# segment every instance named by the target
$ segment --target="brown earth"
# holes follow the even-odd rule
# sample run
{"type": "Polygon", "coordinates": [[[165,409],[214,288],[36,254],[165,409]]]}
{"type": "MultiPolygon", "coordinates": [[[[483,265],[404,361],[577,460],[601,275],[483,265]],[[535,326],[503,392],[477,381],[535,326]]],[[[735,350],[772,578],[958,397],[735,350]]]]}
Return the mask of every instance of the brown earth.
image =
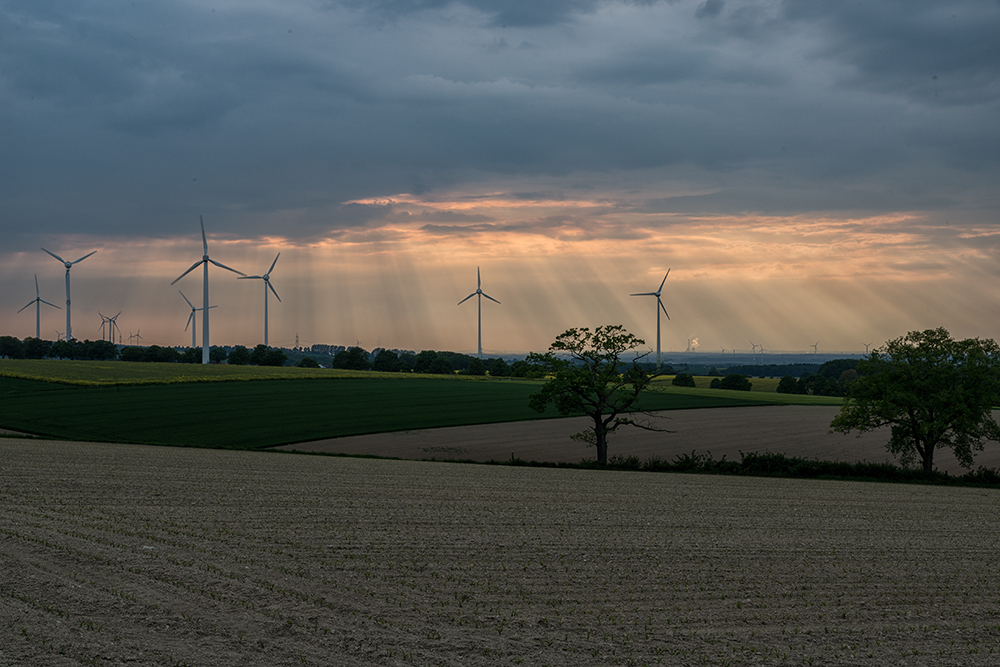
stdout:
{"type": "Polygon", "coordinates": [[[843,482],[506,467],[1,438],[0,443],[0,665],[214,666],[267,667],[278,665],[887,665],[996,665],[1000,651],[1000,507],[995,490],[843,482]]]}
{"type": "MultiPolygon", "coordinates": [[[[829,432],[829,424],[840,408],[833,406],[764,406],[715,409],[664,411],[654,423],[658,428],[670,429],[671,434],[624,427],[609,438],[609,455],[637,456],[644,460],[654,456],[670,460],[681,454],[710,452],[717,459],[724,455],[730,460],[740,460],[740,452],[775,453],[812,459],[853,462],[894,462],[885,449],[889,429],[857,436],[829,432]]],[[[574,462],[594,457],[594,451],[569,436],[588,428],[586,417],[432,429],[339,438],[289,445],[279,448],[290,451],[361,454],[410,459],[461,459],[478,461],[507,460],[513,456],[527,461],[574,462]]],[[[956,475],[964,472],[949,449],[935,453],[935,465],[940,470],[956,475]]],[[[976,457],[976,465],[1000,468],[1000,446],[990,442],[976,457]]]]}

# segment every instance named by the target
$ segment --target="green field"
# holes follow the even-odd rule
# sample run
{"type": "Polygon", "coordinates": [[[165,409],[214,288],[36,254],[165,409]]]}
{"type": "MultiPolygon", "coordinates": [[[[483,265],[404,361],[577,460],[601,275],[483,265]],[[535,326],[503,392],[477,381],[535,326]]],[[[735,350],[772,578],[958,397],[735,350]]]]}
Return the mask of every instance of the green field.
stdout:
{"type": "MultiPolygon", "coordinates": [[[[0,362],[0,428],[65,439],[246,449],[254,449],[339,436],[558,417],[553,409],[541,416],[528,408],[528,398],[541,384],[537,381],[424,375],[342,372],[318,369],[238,367],[110,362],[4,361],[0,362]]],[[[652,410],[723,407],[782,403],[827,404],[837,399],[674,387],[662,381],[643,399],[643,407],[652,410]]]]}

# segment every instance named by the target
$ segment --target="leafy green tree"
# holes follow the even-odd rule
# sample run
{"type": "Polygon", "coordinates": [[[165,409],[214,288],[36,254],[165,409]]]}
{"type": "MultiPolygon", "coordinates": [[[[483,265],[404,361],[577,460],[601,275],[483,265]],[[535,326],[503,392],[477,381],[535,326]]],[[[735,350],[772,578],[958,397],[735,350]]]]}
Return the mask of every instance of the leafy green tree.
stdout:
{"type": "Polygon", "coordinates": [[[250,351],[245,346],[237,345],[230,350],[227,360],[228,365],[248,365],[250,362],[250,351]]]}
{"type": "Polygon", "coordinates": [[[489,375],[493,377],[505,377],[511,375],[511,368],[503,358],[498,358],[493,360],[488,369],[489,375]]]}
{"type": "Polygon", "coordinates": [[[304,357],[295,364],[296,367],[305,368],[318,368],[319,366],[318,362],[314,359],[310,357],[304,357]]]}
{"type": "Polygon", "coordinates": [[[720,388],[725,389],[743,391],[751,391],[752,387],[752,383],[745,375],[739,374],[729,374],[722,379],[720,383],[720,388]]]}
{"type": "Polygon", "coordinates": [[[721,373],[715,367],[711,367],[707,375],[711,377],[721,377],[721,373]]]}
{"type": "Polygon", "coordinates": [[[287,354],[278,349],[269,349],[263,356],[260,365],[276,367],[284,366],[287,360],[287,354]]]}
{"type": "Polygon", "coordinates": [[[257,344],[250,352],[249,360],[251,365],[262,365],[269,348],[263,344],[257,344]]]}
{"type": "Polygon", "coordinates": [[[210,363],[220,364],[227,360],[228,354],[223,347],[214,346],[209,349],[209,357],[210,363]]]}
{"type": "Polygon", "coordinates": [[[796,378],[789,374],[782,377],[776,389],[777,393],[794,394],[798,393],[797,382],[796,378]]]}
{"type": "MultiPolygon", "coordinates": [[[[201,348],[196,348],[190,347],[181,353],[178,359],[179,363],[194,364],[200,364],[202,360],[202,353],[201,348]]],[[[125,352],[132,348],[125,348],[122,352],[123,359],[124,358],[125,352]]]]}
{"type": "Polygon", "coordinates": [[[716,389],[721,388],[721,384],[722,380],[718,377],[714,377],[711,381],[710,384],[710,388],[712,389],[716,389]]]}
{"type": "Polygon", "coordinates": [[[332,363],[332,367],[336,369],[357,370],[371,370],[372,366],[368,352],[359,347],[352,347],[338,352],[334,357],[332,363]]]}
{"type": "Polygon", "coordinates": [[[128,362],[145,362],[145,351],[141,347],[130,346],[122,349],[120,353],[120,360],[128,362]]]}
{"type": "Polygon", "coordinates": [[[23,349],[25,357],[29,359],[42,359],[48,356],[51,350],[52,342],[32,337],[26,337],[23,342],[23,349]]]}
{"type": "Polygon", "coordinates": [[[573,437],[595,445],[597,452],[597,462],[602,465],[607,463],[607,436],[623,425],[633,425],[652,430],[658,430],[625,414],[639,409],[638,402],[641,394],[655,375],[638,363],[640,358],[629,363],[621,361],[624,354],[646,343],[628,332],[620,325],[599,326],[592,332],[587,328],[572,328],[560,334],[544,354],[532,353],[527,358],[528,364],[540,370],[548,379],[537,393],[530,395],[529,407],[542,413],[551,402],[562,415],[584,413],[594,424],[586,431],[573,437]]]}
{"type": "Polygon", "coordinates": [[[936,449],[951,448],[962,467],[971,468],[975,451],[982,451],[985,440],[1000,441],[1000,428],[992,417],[992,408],[1000,397],[1000,347],[994,340],[968,339],[956,342],[944,328],[911,332],[874,351],[856,366],[860,377],[850,387],[840,412],[830,425],[833,430],[846,433],[853,430],[864,432],[889,425],[891,434],[887,448],[906,467],[919,459],[925,472],[933,471],[933,456],[936,449]]]}
{"type": "Polygon", "coordinates": [[[486,374],[486,366],[479,358],[473,358],[469,363],[464,372],[465,374],[477,376],[482,376],[486,374]]]}
{"type": "Polygon", "coordinates": [[[400,371],[402,365],[398,354],[392,350],[382,349],[376,356],[372,363],[372,369],[376,371],[385,372],[396,372],[400,371]]]}
{"type": "Polygon", "coordinates": [[[413,371],[419,373],[444,374],[452,374],[455,369],[450,360],[440,355],[436,351],[425,350],[416,355],[413,371]]]}
{"type": "Polygon", "coordinates": [[[672,385],[684,387],[695,387],[696,384],[693,376],[685,372],[677,372],[672,381],[672,385]]]}
{"type": "Polygon", "coordinates": [[[24,347],[22,342],[18,338],[11,336],[0,336],[0,358],[19,359],[24,357],[24,347]]]}
{"type": "Polygon", "coordinates": [[[413,370],[416,358],[416,354],[409,351],[404,351],[399,354],[400,367],[400,371],[411,371],[413,370]]]}

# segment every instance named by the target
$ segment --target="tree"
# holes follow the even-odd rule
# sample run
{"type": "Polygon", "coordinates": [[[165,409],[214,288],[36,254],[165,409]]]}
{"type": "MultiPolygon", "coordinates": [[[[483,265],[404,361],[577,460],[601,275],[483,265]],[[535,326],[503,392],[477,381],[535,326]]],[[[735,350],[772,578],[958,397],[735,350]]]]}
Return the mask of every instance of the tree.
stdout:
{"type": "Polygon", "coordinates": [[[287,360],[287,354],[278,349],[268,349],[261,360],[259,365],[264,366],[272,366],[277,367],[284,366],[287,360]]]}
{"type": "Polygon", "coordinates": [[[209,358],[211,363],[220,364],[227,360],[228,354],[223,347],[214,346],[210,348],[209,358]]]}
{"type": "Polygon", "coordinates": [[[943,327],[933,330],[913,331],[874,351],[857,365],[858,379],[850,385],[840,413],[831,423],[832,430],[846,433],[852,430],[863,432],[890,425],[891,433],[887,448],[906,467],[919,458],[925,471],[932,472],[934,450],[944,447],[952,449],[962,467],[972,468],[974,451],[982,451],[984,440],[1000,440],[1000,428],[992,417],[991,410],[1000,395],[1000,346],[993,340],[970,339],[955,341],[943,327]]]}
{"type": "Polygon", "coordinates": [[[26,337],[23,342],[23,348],[26,359],[42,359],[49,355],[52,346],[52,342],[32,337],[26,337]]]}
{"type": "Polygon", "coordinates": [[[401,363],[398,354],[394,351],[382,348],[376,356],[372,363],[372,369],[376,371],[387,372],[398,372],[401,368],[401,363]]]}
{"type": "Polygon", "coordinates": [[[442,374],[452,374],[455,369],[451,361],[447,358],[434,351],[429,350],[425,350],[416,355],[413,367],[413,371],[417,373],[442,374]]]}
{"type": "Polygon", "coordinates": [[[639,411],[638,401],[641,394],[655,376],[638,363],[642,356],[629,363],[622,362],[623,354],[646,343],[629,333],[620,325],[599,326],[592,332],[587,328],[574,328],[560,334],[544,354],[530,353],[527,362],[549,377],[540,390],[529,397],[529,407],[539,412],[544,411],[550,402],[563,415],[583,413],[592,419],[593,425],[585,432],[574,437],[596,445],[598,464],[607,464],[607,436],[623,425],[633,425],[650,430],[658,430],[629,416],[619,416],[631,410],[639,411]]]}
{"type": "Polygon", "coordinates": [[[797,382],[796,378],[789,374],[782,377],[776,389],[776,393],[794,394],[798,393],[797,382]]]}
{"type": "Polygon", "coordinates": [[[0,336],[0,358],[20,359],[24,357],[24,350],[22,342],[14,336],[0,336]]]}
{"type": "Polygon", "coordinates": [[[695,387],[696,384],[693,376],[685,372],[677,372],[672,381],[672,385],[684,387],[695,387]]]}
{"type": "Polygon", "coordinates": [[[296,367],[305,368],[319,368],[319,365],[317,361],[311,357],[304,357],[295,364],[296,367]]]}
{"type": "Polygon", "coordinates": [[[250,351],[245,346],[237,345],[232,348],[227,359],[227,363],[230,365],[248,365],[250,362],[250,351]]]}
{"type": "Polygon", "coordinates": [[[336,369],[357,370],[371,370],[372,366],[368,352],[359,347],[352,347],[338,352],[334,357],[332,363],[332,367],[336,369]]]}
{"type": "Polygon", "coordinates": [[[486,374],[486,366],[479,358],[473,358],[463,372],[464,374],[478,376],[482,376],[486,374]]]}
{"type": "Polygon", "coordinates": [[[744,391],[751,391],[752,387],[752,384],[746,376],[741,374],[729,374],[720,381],[719,388],[724,389],[744,391]]]}
{"type": "Polygon", "coordinates": [[[498,358],[493,360],[488,369],[489,375],[493,377],[505,377],[510,375],[511,370],[506,361],[502,358],[498,358]]]}
{"type": "MultiPolygon", "coordinates": [[[[194,364],[200,364],[202,361],[202,352],[201,348],[196,348],[190,347],[181,353],[178,359],[179,363],[194,364]]],[[[121,354],[123,360],[125,357],[125,353],[132,348],[124,348],[121,354]]]]}

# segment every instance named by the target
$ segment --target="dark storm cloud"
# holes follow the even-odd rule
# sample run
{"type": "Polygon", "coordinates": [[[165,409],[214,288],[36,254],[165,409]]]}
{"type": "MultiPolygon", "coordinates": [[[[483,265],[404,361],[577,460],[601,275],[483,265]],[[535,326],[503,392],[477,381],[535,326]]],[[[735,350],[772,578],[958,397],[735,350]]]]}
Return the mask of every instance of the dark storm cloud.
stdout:
{"type": "Polygon", "coordinates": [[[305,2],[229,6],[50,2],[7,2],[0,23],[0,221],[7,247],[37,246],[37,234],[168,235],[188,229],[199,213],[211,214],[216,228],[250,236],[271,233],[269,219],[286,219],[282,234],[302,237],[390,218],[391,211],[343,206],[343,201],[433,192],[502,177],[563,179],[551,192],[569,191],[586,175],[626,173],[659,200],[658,181],[680,181],[710,195],[653,202],[647,210],[694,208],[772,212],[962,206],[995,207],[997,177],[1000,7],[997,3],[759,3],[746,0],[654,3],[568,0],[546,3],[495,0],[327,3],[324,12],[305,2]]]}

